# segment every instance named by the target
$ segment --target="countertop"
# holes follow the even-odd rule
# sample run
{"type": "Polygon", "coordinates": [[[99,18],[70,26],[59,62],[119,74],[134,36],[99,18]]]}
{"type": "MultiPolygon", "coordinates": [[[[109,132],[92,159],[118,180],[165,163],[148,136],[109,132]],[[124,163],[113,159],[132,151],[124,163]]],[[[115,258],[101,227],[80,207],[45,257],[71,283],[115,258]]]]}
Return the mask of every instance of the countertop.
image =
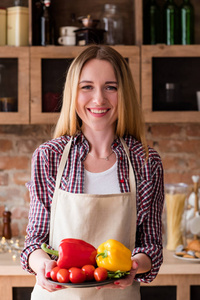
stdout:
{"type": "MultiPolygon", "coordinates": [[[[177,258],[173,256],[175,252],[164,249],[164,261],[160,269],[159,275],[170,275],[175,274],[180,275],[182,274],[187,275],[200,275],[200,260],[192,262],[190,261],[185,261],[177,258]]],[[[18,255],[15,259],[13,257],[11,253],[0,253],[0,276],[18,275],[21,276],[28,275],[32,276],[29,273],[23,270],[20,264],[20,259],[18,255]]]]}

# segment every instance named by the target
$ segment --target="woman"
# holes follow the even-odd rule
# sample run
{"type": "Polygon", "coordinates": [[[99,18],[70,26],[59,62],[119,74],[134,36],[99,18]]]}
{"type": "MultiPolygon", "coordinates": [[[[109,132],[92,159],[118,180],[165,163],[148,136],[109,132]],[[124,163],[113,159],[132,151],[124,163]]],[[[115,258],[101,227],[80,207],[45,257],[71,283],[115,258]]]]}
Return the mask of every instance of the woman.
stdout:
{"type": "Polygon", "coordinates": [[[28,186],[31,198],[29,220],[25,245],[21,258],[23,268],[37,275],[37,283],[32,294],[32,299],[131,299],[140,300],[139,282],[151,282],[156,276],[162,261],[162,240],[161,219],[163,204],[163,169],[159,155],[152,149],[146,146],[142,118],[131,73],[128,64],[118,52],[107,46],[92,45],[87,48],[73,61],[68,72],[63,97],[63,105],[55,131],[54,139],[43,144],[34,152],[32,164],[32,179],[28,186]],[[111,238],[120,241],[132,251],[132,268],[129,276],[99,288],[70,289],[57,286],[47,280],[50,271],[56,264],[52,257],[43,252],[40,247],[45,242],[56,250],[61,240],[67,237],[83,239],[97,247],[102,243],[111,238]]]}

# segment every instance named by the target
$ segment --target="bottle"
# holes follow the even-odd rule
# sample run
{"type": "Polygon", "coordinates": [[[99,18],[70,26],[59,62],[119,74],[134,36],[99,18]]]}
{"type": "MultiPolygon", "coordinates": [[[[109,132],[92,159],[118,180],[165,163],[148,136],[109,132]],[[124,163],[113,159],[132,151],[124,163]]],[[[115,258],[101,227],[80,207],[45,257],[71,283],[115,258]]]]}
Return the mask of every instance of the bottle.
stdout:
{"type": "Polygon", "coordinates": [[[54,43],[54,34],[53,21],[51,15],[50,8],[50,4],[51,4],[50,0],[44,0],[43,7],[43,11],[41,17],[41,45],[44,46],[49,45],[53,45],[54,43]]]}
{"type": "Polygon", "coordinates": [[[178,8],[174,1],[175,0],[166,0],[166,2],[164,6],[164,41],[167,45],[171,45],[178,44],[179,42],[179,19],[178,8]]]}
{"type": "Polygon", "coordinates": [[[184,45],[189,44],[193,44],[194,42],[194,10],[193,6],[190,1],[191,0],[183,0],[181,7],[180,5],[181,21],[181,44],[184,45]]]}
{"type": "Polygon", "coordinates": [[[6,238],[6,239],[10,239],[12,238],[11,223],[11,213],[12,212],[8,211],[7,207],[6,207],[3,213],[3,229],[2,236],[6,238]]]}
{"type": "Polygon", "coordinates": [[[103,13],[100,19],[101,19],[101,28],[105,30],[106,32],[106,34],[105,43],[109,45],[123,44],[123,21],[122,17],[118,11],[117,8],[117,6],[112,4],[105,4],[103,13]]]}
{"type": "Polygon", "coordinates": [[[150,44],[152,45],[161,42],[161,36],[160,38],[161,32],[161,12],[160,8],[155,0],[149,0],[149,1],[145,7],[144,8],[144,24],[143,28],[144,44],[150,44]]]}

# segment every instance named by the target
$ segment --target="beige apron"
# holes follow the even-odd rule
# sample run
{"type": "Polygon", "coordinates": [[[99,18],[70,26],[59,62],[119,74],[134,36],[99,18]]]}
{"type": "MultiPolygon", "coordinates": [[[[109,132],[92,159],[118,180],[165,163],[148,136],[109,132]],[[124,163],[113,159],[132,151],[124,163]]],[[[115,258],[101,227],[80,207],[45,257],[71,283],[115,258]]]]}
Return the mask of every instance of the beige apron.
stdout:
{"type": "MultiPolygon", "coordinates": [[[[92,244],[97,247],[102,243],[109,239],[114,239],[119,241],[125,245],[131,250],[135,248],[136,219],[136,197],[135,178],[132,166],[130,161],[128,148],[122,138],[121,140],[129,160],[130,193],[111,194],[102,195],[69,193],[59,189],[61,179],[71,146],[72,140],[66,145],[64,150],[58,170],[56,181],[56,185],[51,208],[50,235],[50,245],[57,250],[60,242],[63,238],[73,238],[82,239],[92,244]]],[[[40,286],[36,284],[32,293],[31,299],[34,300],[65,300],[88,300],[92,299],[99,300],[123,300],[127,299],[134,300],[140,300],[140,286],[138,282],[134,282],[133,285],[123,290],[119,289],[102,289],[98,290],[95,288],[68,288],[56,291],[51,293],[47,291],[40,286]]]]}

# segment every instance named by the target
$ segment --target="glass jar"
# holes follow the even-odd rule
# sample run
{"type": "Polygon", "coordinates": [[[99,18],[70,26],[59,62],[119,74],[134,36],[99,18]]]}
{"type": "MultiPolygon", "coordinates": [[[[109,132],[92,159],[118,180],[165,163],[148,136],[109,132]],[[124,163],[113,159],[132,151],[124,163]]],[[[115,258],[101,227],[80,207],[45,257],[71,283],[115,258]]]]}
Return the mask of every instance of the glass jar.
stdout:
{"type": "Polygon", "coordinates": [[[184,242],[184,237],[183,226],[182,226],[184,211],[186,206],[186,202],[188,194],[188,185],[183,183],[180,183],[176,184],[166,184],[165,187],[165,201],[166,205],[167,221],[167,244],[166,248],[169,250],[175,250],[177,246],[178,246],[184,242]]]}
{"type": "Polygon", "coordinates": [[[12,7],[8,7],[7,10],[7,45],[12,46],[28,46],[29,44],[29,33],[28,29],[29,19],[29,12],[28,7],[22,6],[14,6],[12,7]]]}
{"type": "Polygon", "coordinates": [[[122,16],[118,11],[117,6],[112,4],[105,4],[104,6],[104,10],[100,19],[101,23],[101,28],[105,30],[106,31],[105,38],[105,44],[110,45],[123,44],[123,20],[122,16]]]}

